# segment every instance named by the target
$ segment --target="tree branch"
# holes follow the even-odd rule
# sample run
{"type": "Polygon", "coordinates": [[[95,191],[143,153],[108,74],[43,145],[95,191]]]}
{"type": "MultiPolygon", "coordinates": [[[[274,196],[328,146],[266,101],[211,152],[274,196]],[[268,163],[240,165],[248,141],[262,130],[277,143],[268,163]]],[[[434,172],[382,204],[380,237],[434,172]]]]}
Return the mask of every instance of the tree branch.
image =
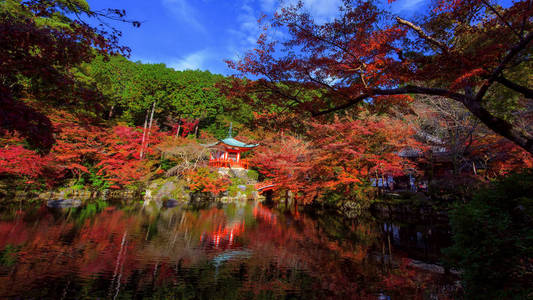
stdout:
{"type": "Polygon", "coordinates": [[[485,0],[481,0],[492,12],[496,14],[496,15],[511,31],[514,35],[515,34],[521,41],[523,37],[517,32],[514,29],[503,17],[497,10],[486,1],[485,0]]]}
{"type": "Polygon", "coordinates": [[[362,94],[342,105],[329,109],[323,111],[315,112],[314,111],[313,116],[318,116],[328,114],[337,111],[346,109],[359,103],[367,98],[371,97],[371,95],[369,94],[362,94]]]}
{"type": "Polygon", "coordinates": [[[446,89],[435,88],[431,88],[409,85],[403,87],[394,89],[372,89],[373,95],[390,95],[413,94],[422,94],[436,96],[441,96],[449,98],[460,102],[464,104],[468,99],[468,97],[462,94],[456,93],[446,89]]]}
{"type": "Polygon", "coordinates": [[[508,88],[520,93],[524,95],[526,98],[533,99],[533,89],[520,85],[511,81],[507,79],[502,75],[498,77],[497,77],[495,81],[500,83],[508,88]]]}
{"type": "Polygon", "coordinates": [[[419,36],[433,45],[439,48],[444,52],[442,53],[448,53],[449,50],[447,46],[443,43],[430,36],[427,33],[426,34],[422,28],[410,22],[399,17],[396,17],[397,22],[410,28],[416,32],[419,36]]]}
{"type": "Polygon", "coordinates": [[[422,94],[438,96],[442,96],[453,99],[462,103],[466,101],[467,97],[464,95],[452,92],[448,90],[435,88],[428,88],[416,86],[408,85],[403,87],[394,89],[371,89],[366,93],[361,94],[348,102],[337,107],[318,112],[313,114],[315,116],[322,115],[341,110],[346,109],[357,104],[366,99],[373,96],[390,95],[415,94],[422,94]]]}
{"type": "Polygon", "coordinates": [[[494,81],[499,77],[501,73],[509,62],[522,50],[527,47],[527,46],[533,39],[533,32],[531,32],[517,44],[511,48],[509,52],[505,57],[500,64],[492,73],[486,81],[481,87],[476,96],[476,101],[480,102],[485,95],[487,91],[494,81]]]}
{"type": "Polygon", "coordinates": [[[423,87],[408,85],[403,87],[392,89],[371,89],[366,93],[360,95],[354,99],[340,106],[313,114],[314,116],[321,115],[348,108],[360,102],[365,99],[373,96],[388,95],[415,94],[422,94],[434,96],[441,96],[452,99],[464,104],[469,111],[495,132],[511,140],[530,153],[533,153],[533,135],[518,127],[514,126],[505,120],[493,115],[492,113],[482,106],[480,102],[475,98],[471,97],[444,89],[423,87]]]}

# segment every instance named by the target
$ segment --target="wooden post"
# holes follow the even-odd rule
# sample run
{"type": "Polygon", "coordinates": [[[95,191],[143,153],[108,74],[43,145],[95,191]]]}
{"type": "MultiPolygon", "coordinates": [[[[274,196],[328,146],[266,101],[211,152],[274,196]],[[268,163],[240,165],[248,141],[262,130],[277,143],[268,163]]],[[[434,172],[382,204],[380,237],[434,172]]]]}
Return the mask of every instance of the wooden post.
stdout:
{"type": "Polygon", "coordinates": [[[178,126],[176,134],[176,137],[179,137],[179,133],[181,128],[181,114],[179,114],[178,119],[178,126]]]}
{"type": "Polygon", "coordinates": [[[116,105],[112,105],[111,107],[108,115],[108,119],[111,119],[112,118],[115,106],[116,105]]]}

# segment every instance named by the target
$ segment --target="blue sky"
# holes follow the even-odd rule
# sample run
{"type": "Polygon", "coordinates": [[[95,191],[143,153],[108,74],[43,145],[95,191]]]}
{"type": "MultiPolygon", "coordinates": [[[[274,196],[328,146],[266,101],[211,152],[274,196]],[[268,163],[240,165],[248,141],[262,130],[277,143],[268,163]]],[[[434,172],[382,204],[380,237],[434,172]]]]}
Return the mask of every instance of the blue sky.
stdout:
{"type": "MultiPolygon", "coordinates": [[[[177,70],[192,69],[199,69],[227,75],[234,72],[226,67],[224,60],[238,57],[248,49],[252,49],[258,36],[257,20],[263,13],[271,15],[279,6],[279,0],[154,0],[150,1],[130,0],[116,0],[112,1],[98,0],[88,0],[92,9],[116,8],[125,9],[129,19],[138,20],[142,22],[141,28],[134,28],[130,25],[124,24],[118,24],[118,28],[123,31],[122,44],[132,48],[131,59],[135,61],[139,60],[146,63],[163,63],[177,70]]],[[[326,20],[334,17],[342,0],[304,0],[306,7],[314,17],[320,20],[326,20]]],[[[391,9],[401,15],[408,16],[421,9],[427,9],[425,3],[429,0],[400,0],[392,4],[391,9]]]]}

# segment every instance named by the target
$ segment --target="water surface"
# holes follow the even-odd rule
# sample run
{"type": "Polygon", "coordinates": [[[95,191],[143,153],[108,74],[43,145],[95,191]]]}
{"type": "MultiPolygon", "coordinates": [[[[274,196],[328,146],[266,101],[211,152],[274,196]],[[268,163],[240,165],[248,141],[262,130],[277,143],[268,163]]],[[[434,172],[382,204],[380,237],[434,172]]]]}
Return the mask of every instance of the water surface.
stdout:
{"type": "Polygon", "coordinates": [[[438,262],[440,250],[447,243],[446,230],[434,224],[404,224],[394,221],[383,221],[369,216],[348,220],[333,213],[285,213],[254,202],[247,202],[198,208],[183,206],[159,209],[152,207],[112,205],[104,202],[97,202],[72,209],[53,209],[45,206],[29,209],[4,209],[0,214],[0,298],[41,299],[263,299],[442,299],[453,292],[453,279],[418,267],[413,267],[413,259],[429,262],[438,262]]]}

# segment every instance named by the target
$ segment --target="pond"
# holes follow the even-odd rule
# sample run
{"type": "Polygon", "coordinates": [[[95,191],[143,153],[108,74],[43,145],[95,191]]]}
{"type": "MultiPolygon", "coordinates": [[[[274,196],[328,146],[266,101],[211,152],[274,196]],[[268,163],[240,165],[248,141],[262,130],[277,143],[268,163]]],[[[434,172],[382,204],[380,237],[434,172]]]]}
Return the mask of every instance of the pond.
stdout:
{"type": "Polygon", "coordinates": [[[0,214],[0,298],[43,299],[143,299],[415,299],[436,299],[454,294],[456,278],[452,275],[443,275],[437,266],[425,264],[439,261],[441,247],[448,245],[447,228],[438,224],[407,224],[396,221],[385,221],[369,216],[347,220],[334,213],[283,212],[252,201],[196,208],[182,205],[169,208],[148,207],[96,202],[69,209],[43,206],[25,209],[5,207],[0,214]]]}

